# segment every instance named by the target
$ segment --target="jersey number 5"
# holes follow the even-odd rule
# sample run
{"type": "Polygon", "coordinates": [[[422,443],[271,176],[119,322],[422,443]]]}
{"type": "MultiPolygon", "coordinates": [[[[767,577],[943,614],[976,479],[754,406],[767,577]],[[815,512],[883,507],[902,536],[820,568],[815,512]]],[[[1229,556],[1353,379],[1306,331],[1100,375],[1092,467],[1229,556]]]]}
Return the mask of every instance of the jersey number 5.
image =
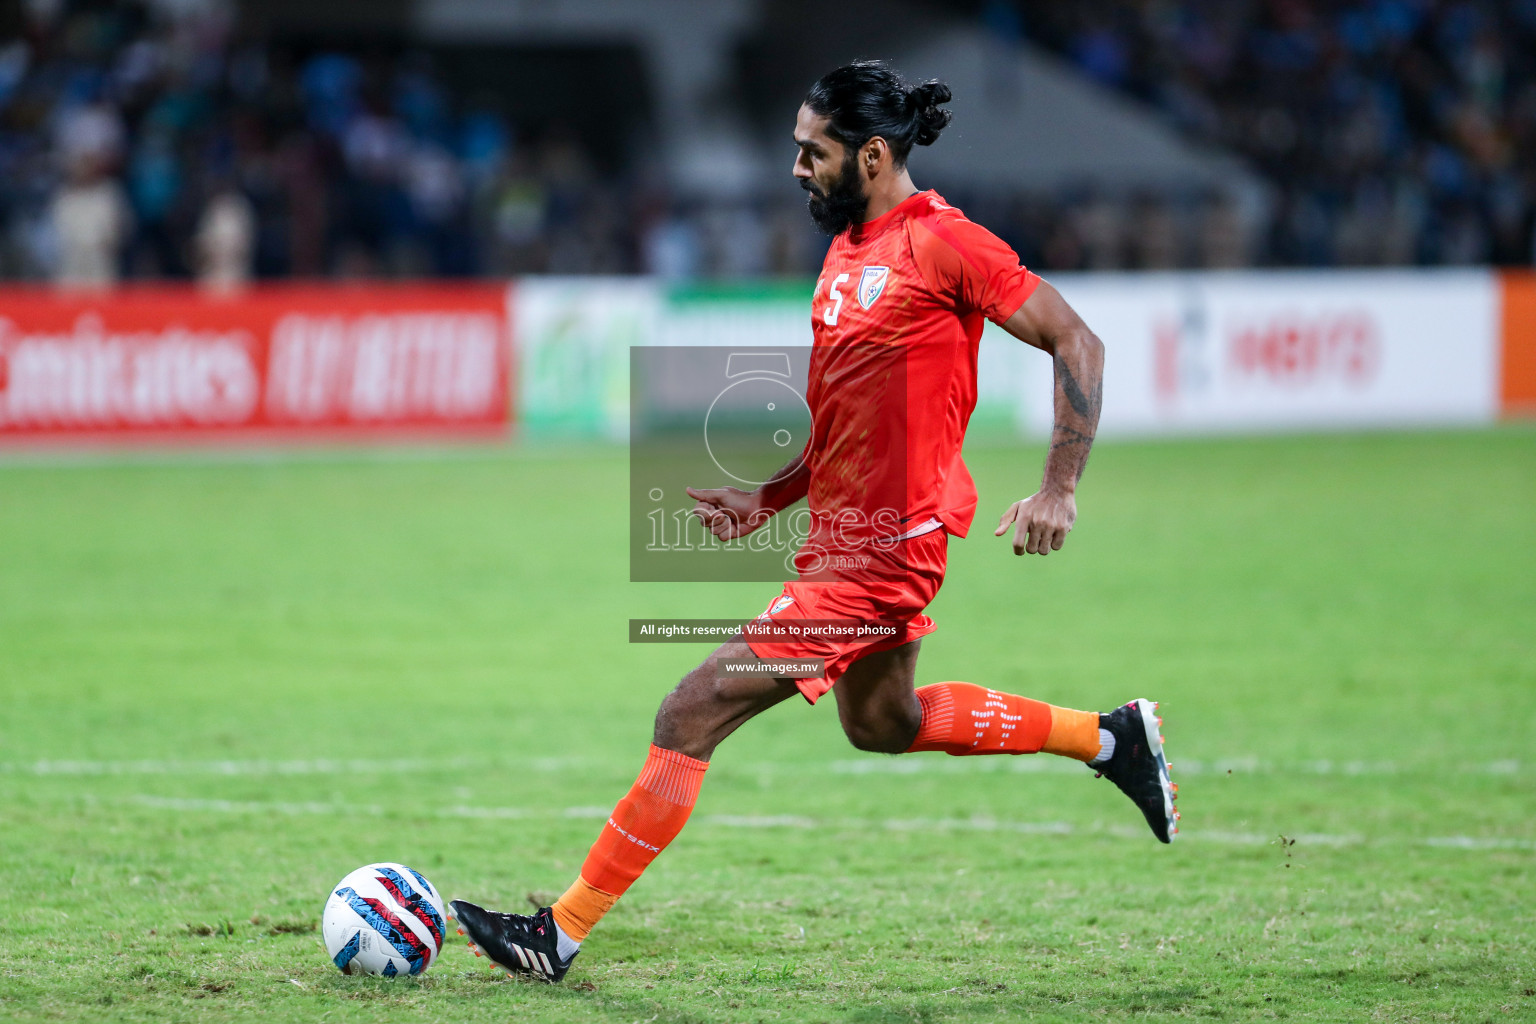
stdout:
{"type": "Polygon", "coordinates": [[[823,317],[824,323],[831,327],[836,325],[844,297],[839,291],[839,286],[847,282],[851,278],[849,273],[841,273],[829,284],[829,296],[831,301],[824,310],[823,317]]]}

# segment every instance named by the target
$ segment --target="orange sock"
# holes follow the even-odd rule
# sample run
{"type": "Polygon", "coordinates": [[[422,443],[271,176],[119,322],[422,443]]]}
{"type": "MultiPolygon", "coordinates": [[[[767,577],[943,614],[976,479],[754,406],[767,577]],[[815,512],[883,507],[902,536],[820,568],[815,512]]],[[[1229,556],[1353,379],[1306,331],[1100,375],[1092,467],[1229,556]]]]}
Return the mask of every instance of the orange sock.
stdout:
{"type": "Polygon", "coordinates": [[[558,927],[575,942],[582,942],[591,930],[619,899],[618,895],[605,892],[594,887],[579,876],[551,908],[558,927]]]}
{"type": "Polygon", "coordinates": [[[1099,755],[1098,714],[1057,707],[1020,696],[1000,692],[966,682],[944,682],[918,688],[916,692],[923,709],[919,734],[907,751],[942,751],[954,755],[1048,752],[1088,762],[1099,755]]]}
{"type": "Polygon", "coordinates": [[[692,811],[708,763],[652,745],[641,773],[627,795],[618,803],[584,862],[579,877],[551,909],[559,928],[570,938],[579,943],[683,827],[692,811]]]}

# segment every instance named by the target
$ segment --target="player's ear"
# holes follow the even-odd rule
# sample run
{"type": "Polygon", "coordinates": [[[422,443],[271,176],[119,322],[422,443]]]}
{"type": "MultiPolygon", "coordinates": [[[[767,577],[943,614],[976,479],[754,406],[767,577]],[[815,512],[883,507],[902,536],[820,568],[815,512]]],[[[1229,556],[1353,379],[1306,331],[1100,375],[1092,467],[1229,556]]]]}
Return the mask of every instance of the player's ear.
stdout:
{"type": "Polygon", "coordinates": [[[889,146],[883,138],[875,136],[866,143],[861,154],[863,167],[867,177],[872,178],[877,174],[884,160],[889,154],[889,146]]]}

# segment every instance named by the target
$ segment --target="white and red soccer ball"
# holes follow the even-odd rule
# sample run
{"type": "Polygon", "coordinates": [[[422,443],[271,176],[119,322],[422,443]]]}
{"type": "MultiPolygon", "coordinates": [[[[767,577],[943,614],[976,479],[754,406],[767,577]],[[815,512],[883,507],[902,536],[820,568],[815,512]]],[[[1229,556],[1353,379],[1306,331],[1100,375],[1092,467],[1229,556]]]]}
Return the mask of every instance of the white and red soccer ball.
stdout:
{"type": "Polygon", "coordinates": [[[323,909],[322,933],[328,955],[343,973],[394,976],[405,974],[416,975],[426,970],[441,951],[446,928],[445,907],[437,891],[421,874],[402,864],[385,862],[364,866],[348,874],[334,887],[323,909]]]}

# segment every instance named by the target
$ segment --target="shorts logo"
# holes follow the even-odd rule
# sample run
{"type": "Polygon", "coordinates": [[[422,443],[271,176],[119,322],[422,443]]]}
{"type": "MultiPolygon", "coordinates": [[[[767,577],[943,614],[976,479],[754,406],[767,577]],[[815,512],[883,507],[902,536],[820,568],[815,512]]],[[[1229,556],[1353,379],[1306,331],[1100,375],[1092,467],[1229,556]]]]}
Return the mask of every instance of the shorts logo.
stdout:
{"type": "Polygon", "coordinates": [[[794,599],[789,596],[782,596],[774,602],[769,611],[770,615],[777,614],[787,608],[793,603],[794,599]]]}
{"type": "Polygon", "coordinates": [[[889,275],[889,268],[884,266],[865,266],[863,270],[857,293],[857,297],[860,304],[866,310],[870,308],[883,292],[889,275]]]}

